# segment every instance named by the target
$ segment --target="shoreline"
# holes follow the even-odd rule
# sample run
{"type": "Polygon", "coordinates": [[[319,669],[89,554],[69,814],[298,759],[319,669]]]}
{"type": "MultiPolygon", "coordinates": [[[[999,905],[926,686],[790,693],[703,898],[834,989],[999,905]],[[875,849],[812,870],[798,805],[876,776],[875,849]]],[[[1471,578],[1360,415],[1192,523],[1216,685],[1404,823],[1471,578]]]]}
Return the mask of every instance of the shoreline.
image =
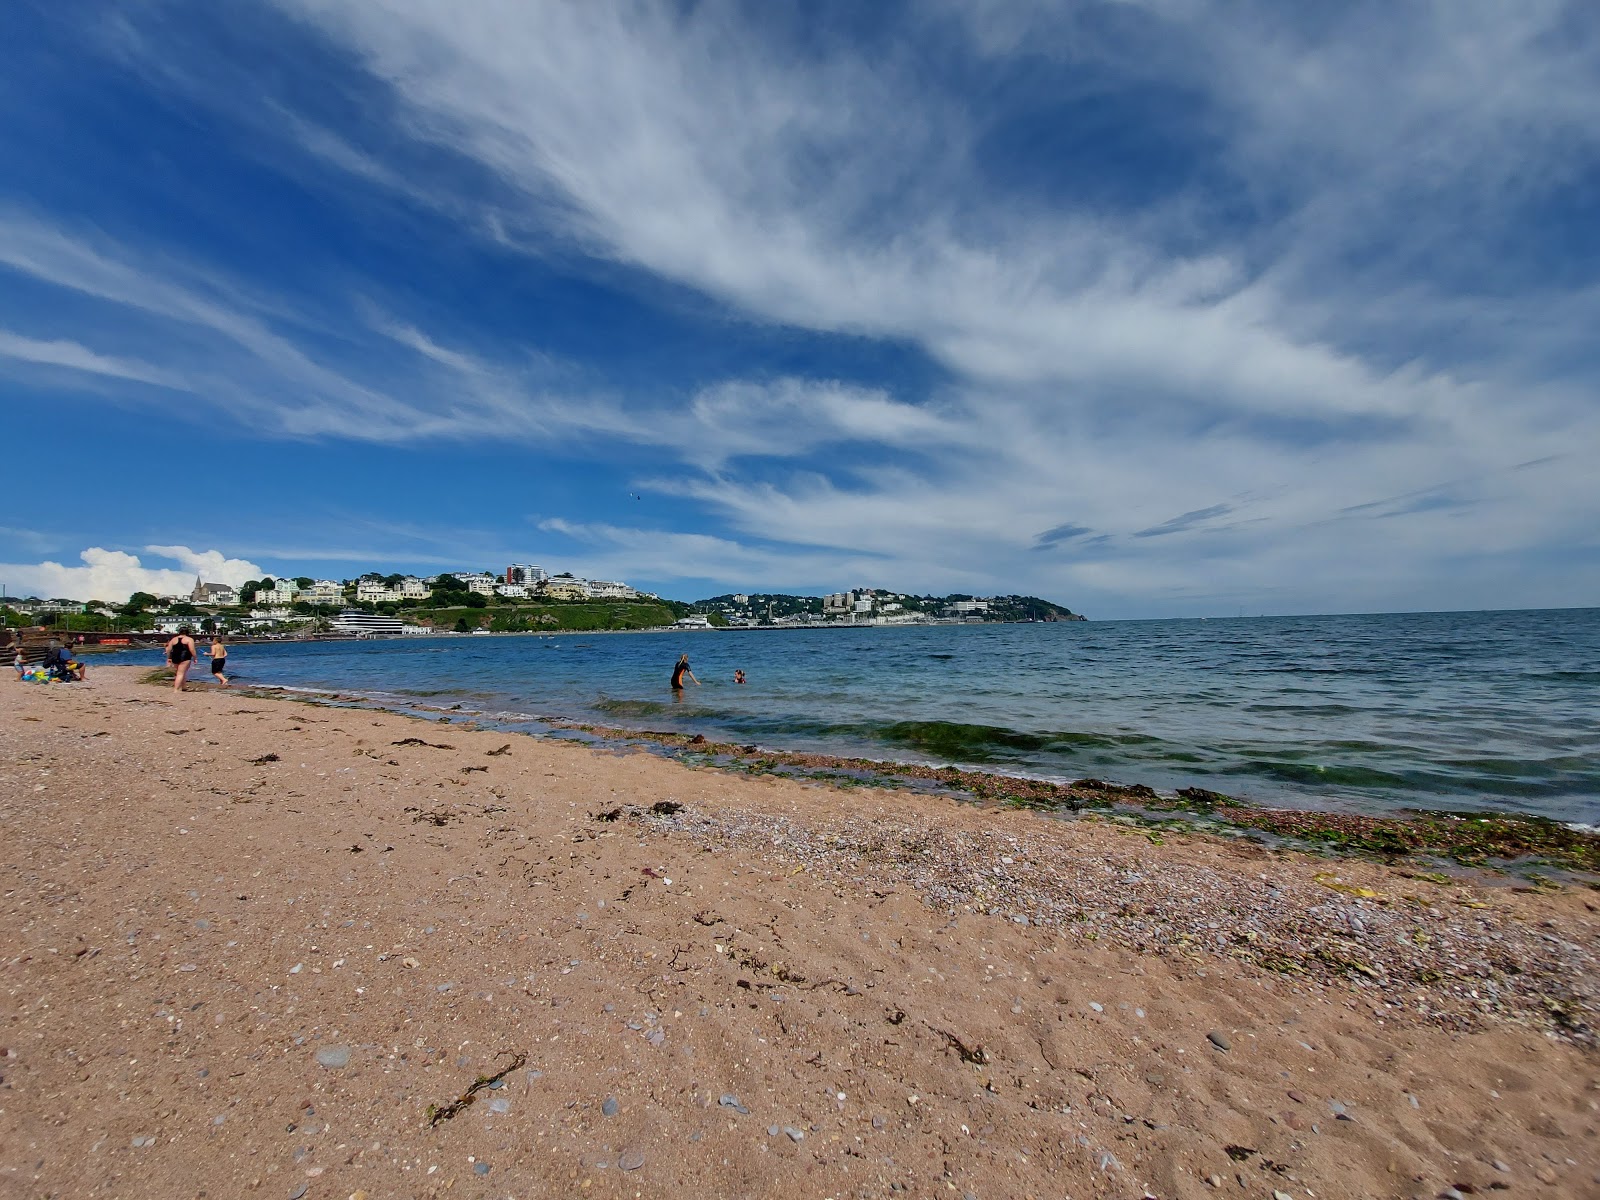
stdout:
{"type": "Polygon", "coordinates": [[[1563,883],[1600,889],[1600,831],[1580,823],[1498,810],[1400,808],[1383,815],[1319,808],[1289,808],[1260,804],[1195,786],[1162,791],[1140,784],[1085,778],[1064,782],[1026,775],[961,766],[833,754],[709,740],[704,735],[599,724],[562,716],[532,715],[514,721],[452,707],[378,697],[358,690],[242,684],[237,690],[338,707],[363,707],[433,722],[504,731],[533,739],[553,736],[512,726],[534,724],[550,731],[568,730],[589,734],[608,744],[649,744],[683,762],[741,773],[765,773],[849,787],[871,786],[969,798],[972,803],[1062,815],[1103,813],[1161,834],[1189,832],[1259,836],[1302,852],[1335,856],[1363,856],[1393,865],[1420,861],[1517,874],[1537,886],[1549,886],[1553,870],[1563,883]]]}
{"type": "Polygon", "coordinates": [[[700,769],[635,749],[521,737],[362,707],[319,707],[207,686],[177,695],[141,684],[142,669],[107,667],[83,687],[9,688],[0,806],[5,921],[0,954],[12,1003],[0,1040],[0,1179],[24,1193],[144,1195],[205,1188],[215,1195],[617,1196],[1156,1195],[1426,1196],[1508,1182],[1518,1195],[1579,1196],[1600,1181],[1595,1027],[1600,1005],[1600,920],[1585,888],[1515,889],[1183,832],[1168,835],[914,793],[700,769]],[[451,1116],[431,1118],[517,1061],[451,1116]]]}

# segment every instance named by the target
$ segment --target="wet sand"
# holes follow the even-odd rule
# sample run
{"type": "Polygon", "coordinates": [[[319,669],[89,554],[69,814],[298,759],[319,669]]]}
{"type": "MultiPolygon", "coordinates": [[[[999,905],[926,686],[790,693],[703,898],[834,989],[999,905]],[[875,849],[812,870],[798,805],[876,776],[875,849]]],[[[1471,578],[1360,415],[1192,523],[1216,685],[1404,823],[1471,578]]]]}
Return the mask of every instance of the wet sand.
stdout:
{"type": "Polygon", "coordinates": [[[184,695],[139,683],[140,668],[93,668],[89,686],[4,685],[1,796],[0,1196],[520,1196],[1434,1197],[1446,1189],[1553,1197],[1600,1194],[1600,1062],[1593,1047],[1599,893],[1579,886],[1537,891],[1491,875],[1444,883],[1385,866],[1266,850],[1255,843],[1050,818],[931,797],[693,769],[644,753],[615,753],[354,709],[322,708],[197,684],[184,695]],[[429,1122],[481,1078],[498,1077],[452,1115],[429,1122]]]}

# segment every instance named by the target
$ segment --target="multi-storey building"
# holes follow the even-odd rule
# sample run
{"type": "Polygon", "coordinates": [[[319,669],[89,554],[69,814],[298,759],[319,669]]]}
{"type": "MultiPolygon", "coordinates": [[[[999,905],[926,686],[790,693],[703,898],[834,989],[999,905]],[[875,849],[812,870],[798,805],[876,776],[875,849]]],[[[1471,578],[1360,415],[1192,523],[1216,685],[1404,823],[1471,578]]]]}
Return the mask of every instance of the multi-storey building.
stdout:
{"type": "Polygon", "coordinates": [[[631,599],[637,596],[635,590],[624,583],[607,581],[579,581],[590,599],[631,599]]]}
{"type": "Polygon", "coordinates": [[[363,578],[357,582],[355,596],[356,601],[360,603],[395,603],[404,598],[400,591],[389,587],[383,579],[363,578]]]}

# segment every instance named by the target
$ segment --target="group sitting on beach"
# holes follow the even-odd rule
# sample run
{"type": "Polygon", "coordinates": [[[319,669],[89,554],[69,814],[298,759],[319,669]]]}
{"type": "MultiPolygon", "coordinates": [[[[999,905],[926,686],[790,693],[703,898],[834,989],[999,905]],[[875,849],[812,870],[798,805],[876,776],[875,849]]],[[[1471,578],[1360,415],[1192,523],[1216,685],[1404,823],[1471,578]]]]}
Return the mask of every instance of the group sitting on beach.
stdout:
{"type": "Polygon", "coordinates": [[[87,669],[84,663],[72,657],[71,650],[58,639],[51,638],[44,660],[36,664],[28,664],[21,638],[14,638],[12,645],[14,669],[19,681],[47,683],[56,682],[81,682],[86,680],[87,669]]]}

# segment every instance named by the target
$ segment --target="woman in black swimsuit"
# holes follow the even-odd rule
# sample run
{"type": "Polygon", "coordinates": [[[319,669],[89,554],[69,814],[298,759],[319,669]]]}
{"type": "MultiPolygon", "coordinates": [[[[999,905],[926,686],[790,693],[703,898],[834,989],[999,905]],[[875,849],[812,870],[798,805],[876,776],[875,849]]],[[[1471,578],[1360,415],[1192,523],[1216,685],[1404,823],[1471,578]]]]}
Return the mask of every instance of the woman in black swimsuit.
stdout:
{"type": "Polygon", "coordinates": [[[682,693],[684,686],[682,681],[685,675],[695,683],[697,687],[701,685],[690,669],[688,655],[683,653],[674,668],[671,681],[671,687],[675,693],[682,693]]]}
{"type": "Polygon", "coordinates": [[[196,648],[191,629],[187,626],[181,626],[176,635],[166,644],[166,658],[175,671],[174,691],[183,691],[188,672],[196,654],[196,648]]]}

